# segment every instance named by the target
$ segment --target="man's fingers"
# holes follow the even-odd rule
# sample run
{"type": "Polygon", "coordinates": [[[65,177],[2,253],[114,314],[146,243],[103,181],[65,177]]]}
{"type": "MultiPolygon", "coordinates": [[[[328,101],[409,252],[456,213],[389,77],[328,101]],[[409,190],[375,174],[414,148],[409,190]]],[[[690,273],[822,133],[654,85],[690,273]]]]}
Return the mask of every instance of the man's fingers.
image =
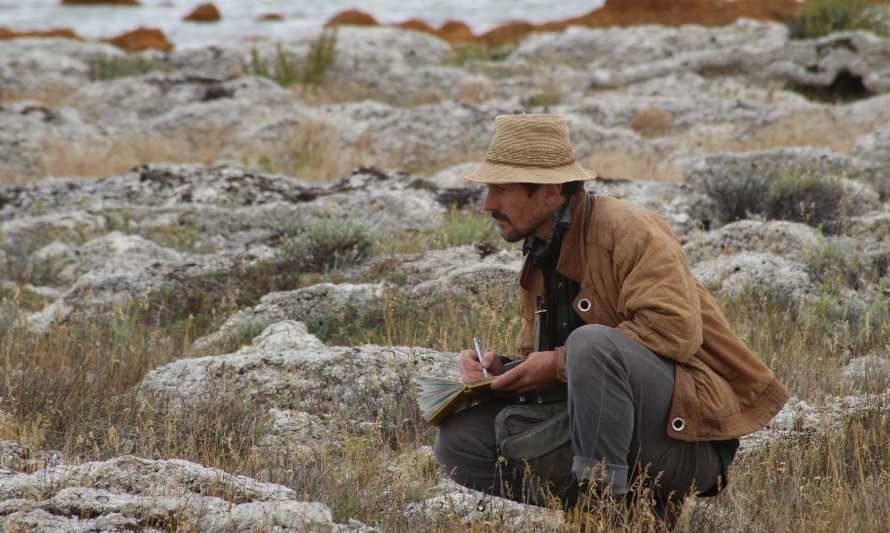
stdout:
{"type": "Polygon", "coordinates": [[[497,378],[492,384],[492,388],[496,390],[512,390],[519,385],[524,375],[524,370],[521,365],[508,371],[497,378]]]}

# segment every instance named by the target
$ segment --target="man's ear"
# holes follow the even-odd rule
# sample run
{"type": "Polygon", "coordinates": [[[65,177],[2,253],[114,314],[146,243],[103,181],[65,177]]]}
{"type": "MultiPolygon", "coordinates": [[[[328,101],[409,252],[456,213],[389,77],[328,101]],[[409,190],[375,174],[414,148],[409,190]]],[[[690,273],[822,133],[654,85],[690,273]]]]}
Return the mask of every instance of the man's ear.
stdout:
{"type": "Polygon", "coordinates": [[[562,202],[563,197],[562,192],[562,184],[547,184],[542,186],[545,201],[554,208],[560,205],[562,202]]]}

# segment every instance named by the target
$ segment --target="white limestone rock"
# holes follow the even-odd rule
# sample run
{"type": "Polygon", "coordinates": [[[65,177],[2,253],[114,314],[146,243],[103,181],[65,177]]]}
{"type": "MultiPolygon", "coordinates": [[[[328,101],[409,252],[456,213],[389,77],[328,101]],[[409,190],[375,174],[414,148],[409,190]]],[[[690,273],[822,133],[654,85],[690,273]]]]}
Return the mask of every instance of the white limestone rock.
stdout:
{"type": "Polygon", "coordinates": [[[0,131],[0,174],[7,176],[41,177],[46,175],[46,152],[52,146],[68,144],[76,144],[80,146],[103,147],[109,145],[109,140],[100,127],[85,122],[76,110],[66,107],[49,108],[34,102],[25,101],[0,106],[0,123],[4,124],[0,131]]]}
{"type": "Polygon", "coordinates": [[[67,531],[110,531],[175,527],[196,528],[203,531],[260,530],[291,531],[318,530],[330,531],[367,530],[365,526],[356,523],[346,526],[336,524],[328,507],[321,503],[297,501],[294,491],[284,486],[261,482],[181,460],[152,460],[123,456],[106,461],[48,468],[31,474],[21,474],[0,478],[0,499],[4,500],[0,525],[4,529],[34,528],[41,530],[63,528],[67,531]]]}
{"type": "Polygon", "coordinates": [[[724,226],[716,230],[696,234],[685,243],[684,250],[691,264],[712,260],[724,255],[730,255],[745,252],[767,253],[777,255],[798,263],[805,263],[809,255],[824,247],[824,242],[819,231],[804,224],[784,221],[772,221],[766,222],[751,220],[741,220],[724,226]]]}
{"type": "Polygon", "coordinates": [[[360,323],[375,320],[382,320],[385,303],[386,285],[382,283],[372,284],[341,284],[323,283],[292,291],[274,292],[262,297],[259,304],[252,308],[239,311],[227,320],[218,331],[196,340],[194,346],[198,351],[207,352],[215,347],[227,345],[248,333],[264,329],[267,325],[282,321],[298,321],[303,328],[305,323],[315,328],[322,328],[328,322],[356,321],[360,323]]]}
{"type": "Polygon", "coordinates": [[[799,303],[815,293],[815,287],[804,265],[773,254],[763,253],[742,252],[737,254],[720,256],[714,259],[700,261],[692,267],[693,274],[704,286],[724,296],[730,297],[737,296],[749,291],[753,294],[780,297],[785,301],[791,303],[799,303]]]}
{"type": "Polygon", "coordinates": [[[457,354],[436,352],[423,348],[389,347],[367,345],[356,347],[322,346],[317,338],[309,334],[302,323],[285,321],[271,325],[252,344],[235,353],[178,360],[149,372],[138,387],[139,393],[147,397],[158,396],[188,405],[199,403],[211,394],[230,393],[260,410],[275,408],[285,410],[293,409],[327,419],[342,415],[353,423],[375,420],[381,409],[389,410],[400,401],[404,401],[412,387],[411,378],[416,372],[436,375],[455,375],[457,354]]]}

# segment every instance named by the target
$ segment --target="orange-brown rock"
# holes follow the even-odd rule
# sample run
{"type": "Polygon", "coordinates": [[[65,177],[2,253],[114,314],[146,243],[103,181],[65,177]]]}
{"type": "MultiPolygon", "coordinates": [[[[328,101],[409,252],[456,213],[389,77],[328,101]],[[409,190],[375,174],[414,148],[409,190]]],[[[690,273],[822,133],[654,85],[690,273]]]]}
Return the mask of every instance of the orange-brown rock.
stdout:
{"type": "MultiPolygon", "coordinates": [[[[518,41],[532,32],[551,31],[562,31],[570,25],[578,25],[591,27],[626,26],[644,24],[657,24],[675,26],[685,24],[696,24],[712,26],[729,24],[742,17],[783,22],[790,21],[797,13],[801,4],[798,0],[607,0],[603,7],[580,16],[535,25],[525,21],[513,21],[497,27],[479,36],[474,35],[468,25],[460,21],[447,21],[438,31],[430,31],[429,25],[417,19],[411,19],[393,26],[435,34],[455,46],[473,43],[481,43],[491,46],[500,46],[518,41]]],[[[325,26],[334,26],[343,24],[372,26],[379,24],[372,16],[359,10],[352,9],[339,13],[327,22],[325,26]]],[[[870,0],[874,2],[890,2],[890,0],[870,0]]]]}
{"type": "Polygon", "coordinates": [[[337,14],[326,23],[325,26],[349,25],[364,26],[375,26],[380,25],[373,16],[359,10],[353,9],[348,9],[337,14]]]}
{"type": "Polygon", "coordinates": [[[69,5],[121,5],[136,6],[141,5],[139,0],[62,0],[62,4],[69,5]]]}
{"type": "Polygon", "coordinates": [[[482,34],[480,38],[483,42],[489,46],[496,47],[515,42],[523,38],[536,29],[534,25],[530,23],[522,21],[513,21],[500,26],[482,34]]]}
{"type": "Polygon", "coordinates": [[[4,27],[0,27],[0,40],[6,40],[20,38],[27,38],[31,37],[42,38],[46,38],[55,37],[82,40],[73,30],[66,28],[59,28],[43,31],[30,31],[18,32],[4,27]]]}
{"type": "Polygon", "coordinates": [[[128,32],[106,40],[108,42],[125,50],[132,52],[140,51],[148,49],[155,49],[167,52],[172,50],[173,46],[162,31],[158,29],[140,27],[135,30],[128,32]]]}
{"type": "Polygon", "coordinates": [[[742,17],[764,20],[789,21],[797,13],[800,3],[796,0],[737,0],[733,1],[721,0],[607,0],[604,6],[587,14],[565,21],[571,24],[578,24],[588,26],[608,26],[615,25],[624,26],[642,24],[660,24],[665,25],[698,24],[712,26],[729,24],[742,17]]]}
{"type": "Polygon", "coordinates": [[[436,34],[436,30],[423,20],[413,18],[396,24],[395,26],[403,29],[433,34],[436,34]]]}
{"type": "Polygon", "coordinates": [[[187,21],[202,22],[212,22],[219,21],[222,17],[222,16],[218,8],[212,3],[206,3],[198,6],[188,15],[183,19],[187,21]]]}
{"type": "Polygon", "coordinates": [[[258,19],[260,21],[280,21],[284,20],[284,16],[279,13],[266,13],[261,15],[258,19]]]}
{"type": "Polygon", "coordinates": [[[463,22],[454,20],[449,20],[444,23],[436,34],[448,42],[453,46],[475,42],[477,38],[468,25],[463,22]]]}

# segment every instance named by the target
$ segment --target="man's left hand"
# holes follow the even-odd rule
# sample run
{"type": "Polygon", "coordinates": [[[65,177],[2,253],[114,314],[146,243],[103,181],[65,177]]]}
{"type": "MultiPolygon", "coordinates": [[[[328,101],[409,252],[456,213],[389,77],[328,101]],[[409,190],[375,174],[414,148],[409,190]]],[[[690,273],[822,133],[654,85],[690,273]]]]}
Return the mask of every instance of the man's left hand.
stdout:
{"type": "Polygon", "coordinates": [[[557,351],[545,351],[543,352],[533,352],[520,364],[496,378],[491,385],[493,390],[512,392],[523,394],[542,390],[551,385],[558,383],[557,374],[557,351]]]}

